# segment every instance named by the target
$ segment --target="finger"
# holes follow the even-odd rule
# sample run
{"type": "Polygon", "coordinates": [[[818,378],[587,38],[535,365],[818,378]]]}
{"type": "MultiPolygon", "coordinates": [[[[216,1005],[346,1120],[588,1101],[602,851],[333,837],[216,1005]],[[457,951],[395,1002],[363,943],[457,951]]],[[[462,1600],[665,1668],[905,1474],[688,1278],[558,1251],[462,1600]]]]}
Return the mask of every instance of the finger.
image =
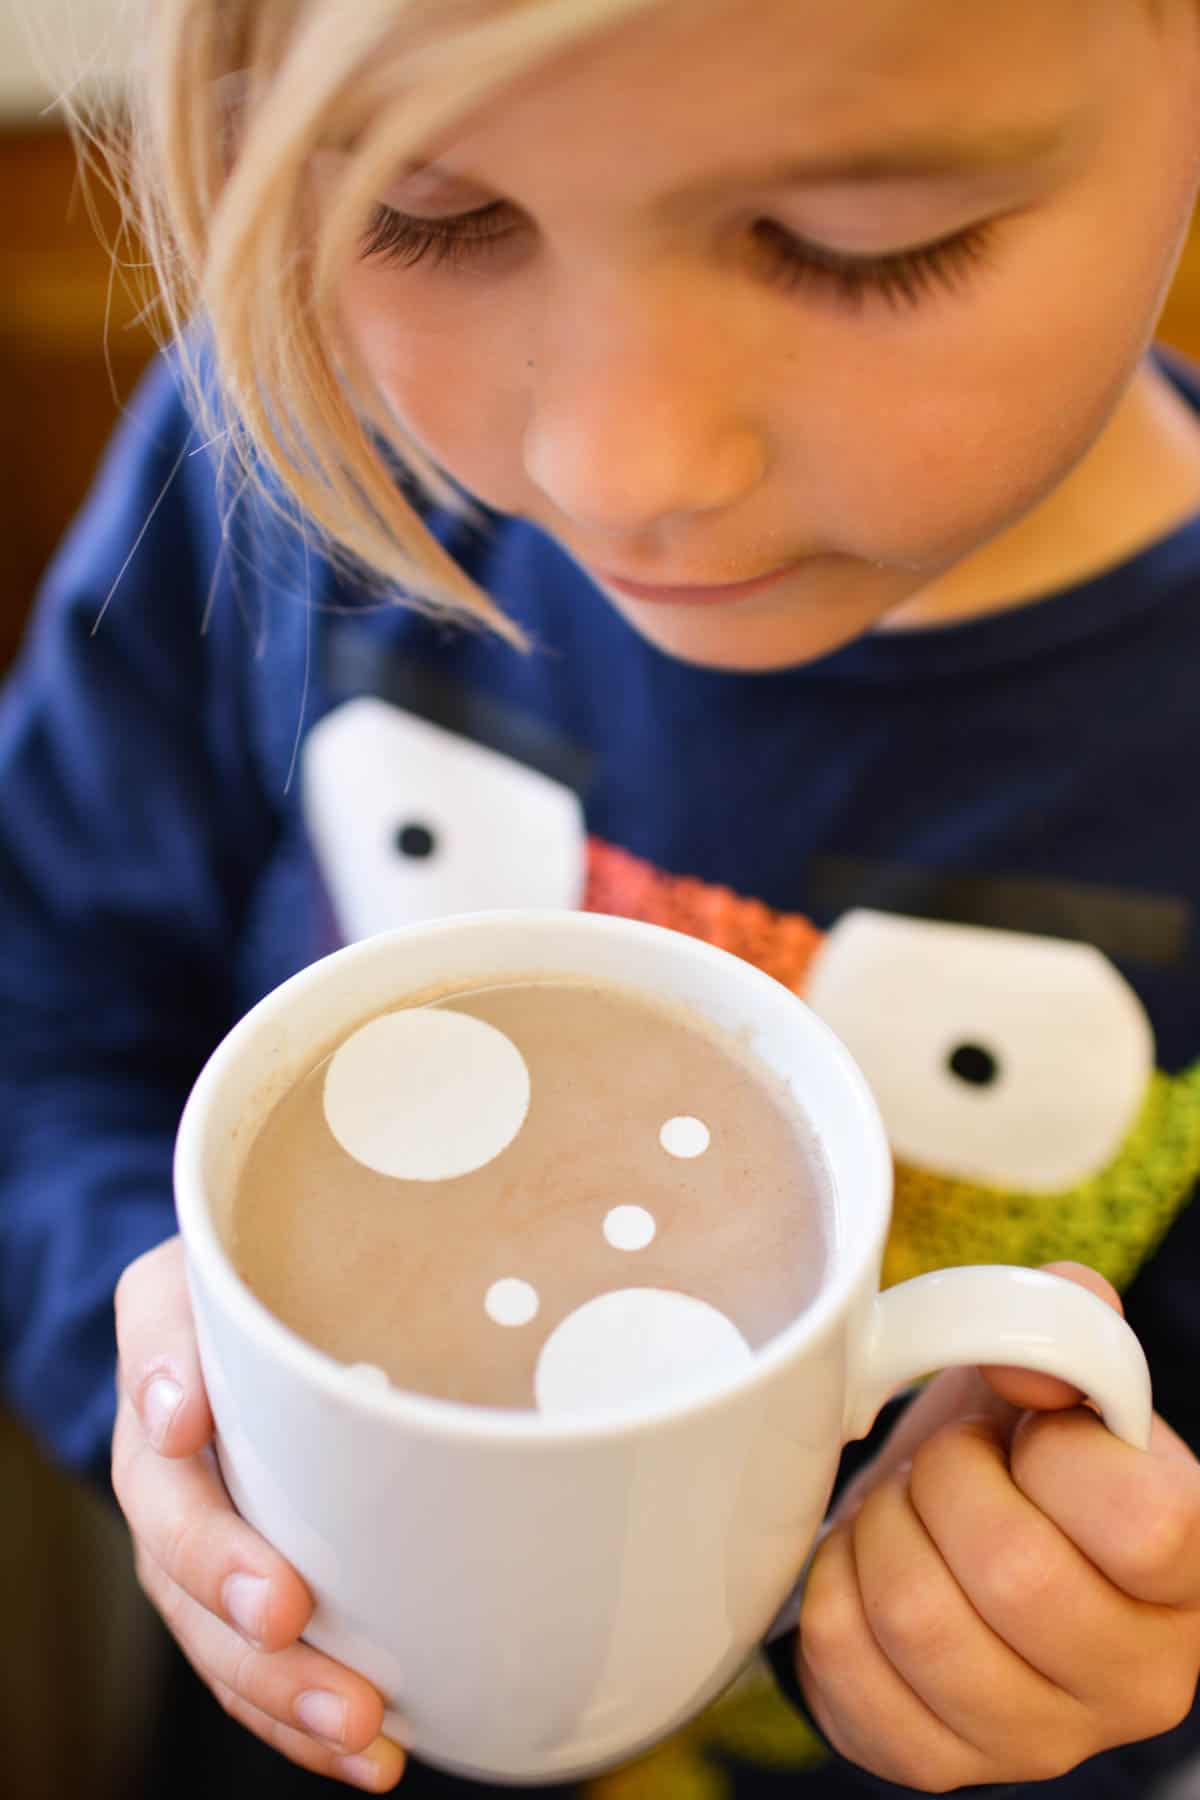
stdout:
{"type": "Polygon", "coordinates": [[[1086,1706],[1137,1711],[1139,1691],[1156,1681],[1156,1662],[1164,1647],[1160,1612],[1120,1593],[1016,1484],[1009,1470],[1005,1447],[991,1427],[976,1420],[945,1428],[918,1450],[909,1479],[913,1506],[940,1554],[981,1619],[1029,1665],[1086,1706]]]}
{"type": "Polygon", "coordinates": [[[943,1559],[912,1504],[907,1481],[895,1476],[867,1498],[853,1529],[854,1555],[865,1614],[874,1638],[890,1664],[936,1717],[983,1756],[993,1779],[1019,1773],[1013,1763],[1014,1746],[1020,1746],[1022,1779],[1047,1779],[1075,1765],[1096,1748],[1093,1723],[1083,1706],[1020,1657],[978,1614],[943,1559]]]}
{"type": "Polygon", "coordinates": [[[800,1617],[797,1656],[797,1675],[813,1718],[834,1748],[869,1771],[906,1786],[941,1791],[984,1779],[977,1753],[933,1714],[886,1658],[872,1632],[862,1602],[850,1528],[840,1525],[827,1535],[812,1561],[800,1617]]]}
{"type": "Polygon", "coordinates": [[[927,1383],[896,1421],[881,1451],[845,1488],[832,1515],[836,1521],[852,1519],[868,1493],[896,1469],[910,1463],[919,1445],[948,1423],[970,1416],[990,1419],[1005,1433],[1014,1426],[1021,1413],[998,1396],[983,1378],[979,1368],[963,1366],[944,1370],[927,1383]]]}
{"type": "MultiPolygon", "coordinates": [[[[979,1373],[998,1396],[1016,1408],[1046,1410],[1063,1409],[1077,1405],[1083,1396],[1080,1389],[1060,1379],[1034,1371],[1001,1365],[985,1365],[979,1373]]],[[[1057,1275],[1089,1290],[1123,1316],[1122,1302],[1116,1289],[1101,1275],[1084,1264],[1062,1261],[1045,1265],[1045,1272],[1057,1275]]]]}
{"type": "Polygon", "coordinates": [[[174,1584],[155,1563],[139,1565],[139,1573],[148,1594],[201,1678],[226,1700],[235,1698],[271,1725],[273,1743],[303,1738],[310,1747],[339,1757],[366,1752],[379,1736],[383,1720],[383,1703],[377,1691],[361,1677],[304,1643],[271,1654],[250,1648],[240,1636],[174,1584]]]}
{"type": "Polygon", "coordinates": [[[175,1459],[162,1458],[148,1443],[128,1397],[121,1400],[114,1440],[113,1487],[140,1550],[183,1590],[211,1612],[233,1625],[247,1640],[267,1649],[280,1649],[296,1640],[311,1616],[312,1601],[305,1584],[287,1562],[236,1513],[212,1460],[207,1454],[175,1459]]]}
{"type": "Polygon", "coordinates": [[[1028,1417],[1015,1432],[1010,1452],[1013,1480],[1030,1501],[1060,1528],[1086,1558],[1128,1596],[1162,1606],[1200,1608],[1200,1463],[1162,1420],[1155,1419],[1149,1453],[1136,1450],[1117,1439],[1086,1409],[1048,1419],[1028,1417]],[[1079,1471],[1086,1466],[1087,1480],[1080,1480],[1079,1471]]]}
{"type": "Polygon", "coordinates": [[[302,1733],[281,1725],[215,1685],[213,1692],[226,1711],[263,1741],[293,1762],[313,1772],[339,1780],[369,1792],[382,1793],[394,1788],[404,1773],[406,1761],[404,1751],[390,1740],[380,1736],[363,1751],[354,1755],[342,1756],[323,1748],[302,1733]]]}
{"type": "Polygon", "coordinates": [[[141,1256],[123,1272],[114,1295],[118,1349],[118,1388],[128,1395],[139,1415],[147,1438],[162,1455],[190,1456],[212,1437],[213,1423],[200,1366],[186,1281],[182,1241],[177,1235],[141,1256]]]}

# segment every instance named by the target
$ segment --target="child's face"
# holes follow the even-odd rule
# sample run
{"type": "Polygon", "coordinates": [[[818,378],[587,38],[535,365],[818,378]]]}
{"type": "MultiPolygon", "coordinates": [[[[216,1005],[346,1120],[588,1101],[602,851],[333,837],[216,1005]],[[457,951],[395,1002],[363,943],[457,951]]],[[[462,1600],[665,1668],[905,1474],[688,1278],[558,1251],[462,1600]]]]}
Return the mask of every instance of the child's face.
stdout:
{"type": "Polygon", "coordinates": [[[588,570],[635,628],[670,653],[719,668],[770,668],[803,661],[858,635],[1047,496],[1103,429],[1144,351],[1189,213],[1199,166],[1200,31],[1194,0],[1166,0],[1157,19],[1143,0],[715,0],[666,6],[562,57],[451,137],[431,170],[395,182],[382,201],[441,230],[486,206],[449,255],[427,254],[414,266],[369,255],[347,277],[345,316],[384,393],[434,458],[489,506],[536,521],[588,570]],[[788,573],[751,596],[665,601],[620,593],[605,576],[668,585],[730,584],[783,568],[788,573]]]}

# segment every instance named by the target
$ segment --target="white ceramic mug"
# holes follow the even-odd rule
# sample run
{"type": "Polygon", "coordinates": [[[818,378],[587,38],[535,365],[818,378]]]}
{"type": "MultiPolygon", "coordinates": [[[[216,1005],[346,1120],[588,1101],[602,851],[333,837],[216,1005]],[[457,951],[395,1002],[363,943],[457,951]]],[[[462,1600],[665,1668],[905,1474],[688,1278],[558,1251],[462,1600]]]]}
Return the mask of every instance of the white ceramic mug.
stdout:
{"type": "Polygon", "coordinates": [[[303,971],[252,1009],[216,1051],[196,1084],[180,1126],[176,1163],[177,1207],[222,1470],[236,1506],[304,1575],[316,1600],[308,1641],[369,1677],[388,1698],[387,1730],[431,1763],[486,1781],[568,1780],[625,1758],[686,1722],[731,1681],[769,1631],[818,1532],[844,1442],[867,1432],[884,1400],[935,1367],[978,1362],[1022,1365],[1063,1377],[1087,1391],[1115,1433],[1140,1446],[1148,1440],[1151,1401],[1145,1359],[1130,1329],[1094,1295],[1042,1272],[1000,1267],[954,1268],[878,1293],[891,1196],[891,1159],[880,1117],[861,1074],[832,1032],[786,988],[741,959],[681,934],[608,916],[558,912],[478,914],[409,927],[356,944],[303,971]],[[242,1157],[267,1113],[290,1086],[371,1015],[415,998],[522,977],[583,976],[681,1003],[742,1041],[788,1084],[819,1135],[836,1195],[826,1280],[810,1306],[736,1374],[651,1412],[550,1417],[463,1405],[364,1385],[273,1318],[235,1274],[223,1245],[242,1157]]]}

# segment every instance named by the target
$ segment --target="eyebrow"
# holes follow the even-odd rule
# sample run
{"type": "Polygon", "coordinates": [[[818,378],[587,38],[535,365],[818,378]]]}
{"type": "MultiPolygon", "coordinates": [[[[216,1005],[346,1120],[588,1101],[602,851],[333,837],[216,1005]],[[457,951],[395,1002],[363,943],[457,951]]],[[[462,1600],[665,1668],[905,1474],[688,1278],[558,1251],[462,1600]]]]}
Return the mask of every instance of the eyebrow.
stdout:
{"type": "Polygon", "coordinates": [[[1053,126],[999,127],[981,134],[919,138],[862,147],[801,159],[791,159],[758,171],[750,168],[731,172],[728,182],[756,186],[813,185],[823,182],[849,183],[994,171],[1043,161],[1062,149],[1072,130],[1069,122],[1056,122],[1053,126]]]}
{"type": "MultiPolygon", "coordinates": [[[[992,174],[1045,163],[1061,152],[1080,123],[1075,116],[1052,123],[994,127],[991,131],[924,137],[856,147],[804,158],[793,157],[768,165],[734,164],[715,181],[710,175],[700,178],[682,197],[712,192],[716,188],[724,190],[883,183],[889,181],[992,174]]],[[[449,181],[469,179],[442,169],[437,154],[411,160],[400,173],[400,181],[417,175],[443,176],[449,181]]]]}

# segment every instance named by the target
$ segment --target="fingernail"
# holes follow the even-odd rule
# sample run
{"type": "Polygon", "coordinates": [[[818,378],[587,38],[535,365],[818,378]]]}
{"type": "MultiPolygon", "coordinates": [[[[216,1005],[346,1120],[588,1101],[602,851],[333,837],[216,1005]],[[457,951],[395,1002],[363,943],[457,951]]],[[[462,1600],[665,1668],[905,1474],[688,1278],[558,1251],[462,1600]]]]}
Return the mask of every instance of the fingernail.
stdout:
{"type": "Polygon", "coordinates": [[[222,1591],[222,1603],[228,1617],[243,1635],[255,1642],[259,1642],[268,1594],[267,1579],[238,1572],[226,1579],[222,1591]]]}
{"type": "Polygon", "coordinates": [[[295,1714],[305,1729],[335,1745],[339,1745],[344,1741],[347,1711],[347,1702],[334,1692],[325,1690],[311,1690],[299,1694],[294,1704],[295,1714]]]}
{"type": "Polygon", "coordinates": [[[405,1759],[403,1751],[386,1738],[379,1738],[366,1752],[340,1759],[337,1765],[337,1773],[345,1780],[373,1792],[393,1786],[403,1772],[405,1759]]]}
{"type": "Polygon", "coordinates": [[[172,1379],[160,1376],[153,1379],[144,1393],[141,1410],[144,1425],[151,1442],[156,1449],[160,1449],[165,1441],[169,1428],[183,1398],[182,1387],[172,1379]]]}

